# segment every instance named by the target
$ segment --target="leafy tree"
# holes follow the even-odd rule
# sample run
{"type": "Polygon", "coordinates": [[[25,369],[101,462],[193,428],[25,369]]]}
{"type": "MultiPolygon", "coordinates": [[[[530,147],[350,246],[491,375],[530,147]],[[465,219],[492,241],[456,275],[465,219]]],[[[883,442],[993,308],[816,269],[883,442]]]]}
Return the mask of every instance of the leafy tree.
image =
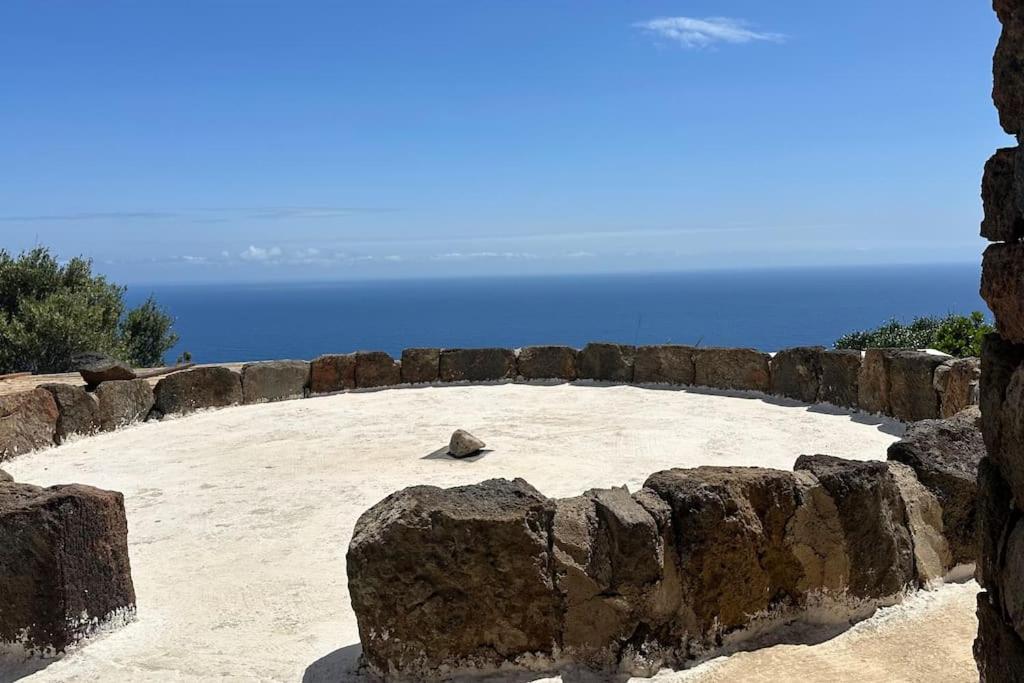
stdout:
{"type": "Polygon", "coordinates": [[[46,247],[38,247],[14,257],[5,250],[0,250],[0,373],[23,371],[40,372],[61,372],[70,370],[73,356],[86,351],[104,352],[136,365],[148,366],[161,363],[163,354],[176,343],[177,337],[170,330],[173,320],[151,300],[125,314],[124,288],[109,282],[102,275],[94,274],[90,260],[78,256],[61,265],[46,247]]]}
{"type": "Polygon", "coordinates": [[[981,312],[975,311],[968,316],[953,314],[942,317],[917,317],[907,324],[892,319],[872,330],[856,331],[840,337],[835,343],[835,347],[841,349],[892,348],[933,348],[957,357],[980,356],[981,339],[985,334],[994,330],[981,312]]]}

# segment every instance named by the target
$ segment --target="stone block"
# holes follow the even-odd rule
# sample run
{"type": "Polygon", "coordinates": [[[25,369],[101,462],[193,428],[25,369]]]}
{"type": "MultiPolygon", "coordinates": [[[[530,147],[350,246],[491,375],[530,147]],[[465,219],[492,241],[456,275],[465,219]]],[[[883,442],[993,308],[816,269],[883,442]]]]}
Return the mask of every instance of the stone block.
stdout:
{"type": "Polygon", "coordinates": [[[441,351],[439,361],[439,374],[441,382],[487,382],[514,379],[516,372],[516,359],[513,350],[501,348],[476,348],[472,349],[445,349],[441,351]]]}
{"type": "Polygon", "coordinates": [[[817,346],[815,347],[795,347],[781,350],[775,354],[770,363],[771,383],[770,390],[772,394],[789,398],[806,403],[815,403],[818,399],[822,376],[822,354],[825,348],[817,346]]]}
{"type": "Polygon", "coordinates": [[[59,414],[57,406],[52,395],[45,389],[39,388],[0,396],[0,461],[33,450],[53,445],[55,439],[59,414]]]}
{"type": "Polygon", "coordinates": [[[634,376],[634,369],[636,346],[611,343],[600,342],[588,343],[579,353],[577,359],[577,371],[580,379],[617,383],[632,383],[634,376]]]}
{"type": "Polygon", "coordinates": [[[690,346],[665,344],[641,346],[636,348],[634,371],[634,382],[638,384],[652,383],[657,384],[694,385],[694,356],[698,349],[690,346]]]}
{"type": "Polygon", "coordinates": [[[100,424],[98,400],[95,395],[86,391],[83,387],[68,384],[48,383],[38,387],[49,392],[53,397],[58,410],[58,417],[55,438],[55,443],[61,443],[72,435],[91,435],[98,431],[100,424]]]}
{"type": "Polygon", "coordinates": [[[768,393],[770,386],[770,355],[752,349],[733,348],[699,348],[694,358],[695,370],[695,385],[724,390],[747,390],[768,393]]]}
{"type": "Polygon", "coordinates": [[[518,354],[517,365],[519,375],[526,380],[537,380],[552,379],[570,381],[577,379],[577,350],[567,346],[529,346],[521,349],[518,354]]]}
{"type": "Polygon", "coordinates": [[[241,371],[241,378],[243,403],[250,404],[303,398],[307,395],[310,379],[310,362],[298,360],[276,360],[244,364],[241,371]]]}
{"type": "Polygon", "coordinates": [[[171,414],[186,414],[202,409],[231,406],[242,402],[241,374],[224,367],[212,366],[210,367],[199,367],[171,374],[161,379],[154,389],[155,402],[153,408],[155,415],[159,417],[171,414]]]}
{"type": "Polygon", "coordinates": [[[312,361],[311,366],[310,393],[315,394],[333,393],[356,388],[356,359],[355,354],[331,354],[321,356],[312,361]]]}
{"type": "Polygon", "coordinates": [[[853,408],[858,408],[859,380],[862,357],[862,351],[848,349],[825,349],[820,355],[822,371],[818,401],[842,407],[853,408]]]}
{"type": "Polygon", "coordinates": [[[984,253],[982,267],[981,295],[992,311],[999,334],[1004,340],[1015,343],[1024,343],[1024,243],[990,244],[984,253]]]}
{"type": "Polygon", "coordinates": [[[1018,148],[1004,148],[996,151],[985,165],[981,193],[984,211],[980,234],[988,240],[998,242],[1015,242],[1024,236],[1024,219],[1018,206],[1018,200],[1014,188],[1014,177],[1017,160],[1018,148]]]}
{"type": "Polygon", "coordinates": [[[402,351],[400,373],[402,383],[410,384],[429,383],[437,382],[439,378],[439,366],[440,348],[407,348],[402,351]]]}
{"type": "Polygon", "coordinates": [[[99,426],[101,431],[111,431],[146,419],[155,403],[154,391],[145,379],[135,379],[131,380],[107,380],[100,384],[95,391],[98,405],[99,426]]]}
{"type": "Polygon", "coordinates": [[[401,385],[401,367],[387,352],[377,351],[360,351],[355,354],[355,379],[357,388],[374,388],[401,385]]]}

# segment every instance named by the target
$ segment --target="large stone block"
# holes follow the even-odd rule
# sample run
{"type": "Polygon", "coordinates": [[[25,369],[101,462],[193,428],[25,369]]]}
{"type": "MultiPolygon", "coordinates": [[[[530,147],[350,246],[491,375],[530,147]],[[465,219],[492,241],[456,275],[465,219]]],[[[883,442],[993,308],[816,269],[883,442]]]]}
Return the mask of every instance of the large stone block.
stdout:
{"type": "Polygon", "coordinates": [[[619,383],[629,383],[633,381],[636,346],[611,343],[599,342],[589,343],[579,352],[577,359],[577,371],[580,379],[619,383]]]}
{"type": "Polygon", "coordinates": [[[889,395],[889,353],[893,349],[870,348],[865,350],[862,361],[858,381],[858,404],[861,410],[869,413],[880,414],[891,414],[889,395]]]}
{"type": "Polygon", "coordinates": [[[519,658],[550,657],[560,637],[561,607],[552,579],[550,537],[555,505],[522,480],[490,480],[477,485],[445,489],[421,485],[394,493],[367,511],[357,521],[347,556],[349,589],[367,665],[378,675],[430,680],[474,668],[492,668],[519,658]]]}
{"type": "Polygon", "coordinates": [[[998,111],[1000,123],[1006,133],[1013,135],[1024,133],[1024,23],[1019,15],[1019,9],[1015,8],[1002,15],[1003,27],[993,58],[993,80],[992,99],[998,111]]]}
{"type": "Polygon", "coordinates": [[[981,296],[988,304],[993,314],[999,334],[1004,340],[1016,343],[1024,342],[1024,243],[990,244],[984,253],[982,267],[981,296]]]}
{"type": "Polygon", "coordinates": [[[1019,637],[1024,638],[1024,519],[1017,515],[1006,537],[1001,557],[1001,565],[996,583],[998,599],[1009,625],[1013,627],[1019,637]]]}
{"type": "Polygon", "coordinates": [[[49,392],[53,397],[59,413],[56,428],[55,441],[60,444],[73,434],[90,435],[99,430],[99,406],[95,394],[90,393],[80,386],[57,383],[47,383],[38,387],[49,392]]]}
{"type": "Polygon", "coordinates": [[[829,349],[823,351],[820,355],[822,371],[820,388],[818,400],[825,403],[848,408],[858,408],[859,379],[862,357],[862,351],[847,349],[829,349]]]}
{"type": "Polygon", "coordinates": [[[0,461],[32,450],[49,446],[54,443],[59,415],[57,406],[52,395],[46,389],[37,389],[0,396],[0,461]]]}
{"type": "Polygon", "coordinates": [[[331,354],[321,356],[312,361],[311,368],[310,393],[315,394],[331,393],[354,389],[356,385],[356,359],[355,354],[331,354]]]}
{"type": "Polygon", "coordinates": [[[136,373],[128,364],[105,354],[90,352],[75,356],[72,362],[88,386],[94,388],[104,381],[129,380],[136,378],[136,373]]]}
{"type": "Polygon", "coordinates": [[[976,562],[978,552],[976,523],[978,466],[985,453],[984,441],[980,430],[968,417],[964,416],[943,420],[928,420],[915,423],[909,426],[903,438],[888,448],[888,459],[906,464],[912,468],[923,485],[936,496],[942,507],[943,527],[956,564],[976,562]]]}
{"type": "Polygon", "coordinates": [[[302,360],[278,360],[244,364],[242,368],[241,377],[243,403],[250,404],[302,398],[307,394],[310,380],[310,363],[302,360]]]}
{"type": "Polygon", "coordinates": [[[903,349],[888,351],[888,396],[890,412],[892,416],[905,421],[914,421],[939,418],[939,396],[934,385],[934,377],[935,369],[946,361],[947,357],[922,351],[903,349]]]}
{"type": "Polygon", "coordinates": [[[521,349],[518,354],[517,365],[519,375],[527,380],[555,379],[569,381],[574,381],[577,377],[577,350],[567,346],[529,346],[521,349]]]}
{"type": "Polygon", "coordinates": [[[987,592],[980,592],[977,597],[978,636],[974,643],[974,655],[978,666],[980,683],[1021,683],[1021,674],[1024,670],[1024,643],[1017,633],[1004,622],[1001,615],[987,592]]]}
{"type": "Polygon", "coordinates": [[[978,483],[979,496],[977,504],[977,527],[979,554],[976,575],[980,584],[998,599],[999,583],[999,574],[1002,566],[1005,547],[1012,523],[1019,515],[1013,507],[1013,496],[1009,486],[991,457],[984,457],[978,467],[978,483]]]}
{"type": "Polygon", "coordinates": [[[155,401],[153,411],[158,416],[173,414],[187,414],[199,409],[230,406],[239,404],[242,399],[241,377],[238,373],[224,367],[199,367],[175,373],[161,379],[154,388],[155,401]]]}
{"type": "Polygon", "coordinates": [[[439,362],[439,374],[441,382],[482,382],[512,379],[516,376],[516,359],[513,350],[501,348],[476,348],[472,349],[445,349],[441,351],[439,362]]]}
{"type": "Polygon", "coordinates": [[[890,461],[888,467],[903,502],[914,555],[914,570],[917,581],[923,586],[942,580],[954,565],[952,553],[944,531],[943,511],[938,498],[921,483],[912,468],[900,462],[890,461]]]}
{"type": "Polygon", "coordinates": [[[981,236],[993,241],[1002,242],[1014,242],[1024,236],[1024,219],[1018,206],[1018,202],[1014,188],[1014,175],[1018,152],[1017,148],[1004,148],[996,151],[985,165],[981,193],[984,210],[984,216],[981,226],[981,236]]]}
{"type": "Polygon", "coordinates": [[[940,416],[944,418],[953,417],[970,406],[979,404],[979,383],[981,371],[980,358],[969,358],[951,359],[935,369],[936,387],[940,394],[940,416]]]}
{"type": "Polygon", "coordinates": [[[744,390],[768,392],[770,387],[770,355],[752,349],[732,348],[700,348],[695,355],[695,385],[726,390],[744,390]]]}
{"type": "Polygon", "coordinates": [[[1001,427],[1003,407],[1006,397],[1006,391],[1014,373],[1024,362],[1024,345],[1013,344],[1004,340],[996,333],[990,333],[984,337],[982,346],[981,369],[981,378],[979,386],[979,402],[982,418],[982,429],[989,454],[997,454],[1001,449],[1001,427]]]}
{"type": "MultiPolygon", "coordinates": [[[[1020,365],[1014,372],[1006,388],[1005,399],[1001,407],[999,418],[999,448],[994,450],[990,448],[987,452],[999,466],[1001,472],[1006,478],[1017,501],[1024,501],[1024,365],[1020,365]]],[[[989,417],[983,414],[983,420],[989,417]]]]}
{"type": "Polygon", "coordinates": [[[437,382],[439,378],[439,366],[440,348],[407,348],[402,351],[400,373],[402,383],[412,384],[437,382]]]}
{"type": "Polygon", "coordinates": [[[100,384],[95,391],[98,404],[99,427],[101,431],[111,431],[147,418],[155,402],[154,391],[145,379],[136,379],[132,380],[108,380],[100,384]]]}
{"type": "Polygon", "coordinates": [[[770,362],[771,382],[771,394],[791,398],[806,403],[815,403],[818,399],[822,376],[822,354],[825,348],[817,346],[815,347],[797,347],[784,349],[776,353],[770,362]]]}
{"type": "Polygon", "coordinates": [[[835,501],[844,532],[850,563],[849,593],[856,598],[878,599],[897,594],[914,584],[915,579],[913,547],[905,507],[898,487],[886,463],[878,461],[852,461],[825,455],[802,455],[796,460],[795,469],[811,472],[835,501]]]}
{"type": "Polygon", "coordinates": [[[135,597],[130,570],[127,543],[127,528],[122,494],[76,484],[41,488],[26,484],[0,483],[0,594],[3,598],[0,613],[0,646],[17,646],[37,654],[53,654],[62,651],[101,626],[128,620],[134,614],[135,597]]]}
{"type": "Polygon", "coordinates": [[[381,351],[360,351],[355,354],[355,379],[357,388],[372,388],[401,385],[401,367],[388,353],[381,351]]]}
{"type": "Polygon", "coordinates": [[[634,372],[634,382],[639,384],[652,383],[679,385],[694,385],[694,356],[698,349],[690,346],[665,344],[642,346],[636,348],[634,372]]]}

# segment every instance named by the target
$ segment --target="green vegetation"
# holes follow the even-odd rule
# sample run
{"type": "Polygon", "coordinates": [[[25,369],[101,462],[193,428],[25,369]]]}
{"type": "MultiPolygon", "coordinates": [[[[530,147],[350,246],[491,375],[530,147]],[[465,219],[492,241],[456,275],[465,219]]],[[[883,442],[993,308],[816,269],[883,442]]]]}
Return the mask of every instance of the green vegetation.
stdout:
{"type": "Polygon", "coordinates": [[[976,311],[968,315],[950,314],[944,317],[917,317],[907,325],[893,319],[872,330],[852,332],[839,338],[835,343],[835,347],[841,349],[892,348],[932,348],[957,357],[980,356],[982,339],[985,334],[994,331],[994,327],[987,323],[983,313],[976,311]]]}
{"type": "Polygon", "coordinates": [[[87,351],[98,351],[117,357],[135,366],[146,367],[162,364],[164,355],[179,339],[171,330],[173,319],[150,298],[142,305],[126,312],[124,300],[125,288],[108,282],[104,276],[93,274],[90,260],[78,256],[61,265],[46,247],[38,247],[14,257],[0,249],[0,373],[25,371],[38,372],[63,372],[71,369],[73,355],[87,351]]]}

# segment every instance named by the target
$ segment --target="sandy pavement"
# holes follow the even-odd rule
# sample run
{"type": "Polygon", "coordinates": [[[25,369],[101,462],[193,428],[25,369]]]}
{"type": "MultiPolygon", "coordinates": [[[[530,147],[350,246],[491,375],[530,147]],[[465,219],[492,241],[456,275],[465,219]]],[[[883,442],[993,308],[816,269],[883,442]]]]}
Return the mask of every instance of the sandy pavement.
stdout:
{"type": "MultiPolygon", "coordinates": [[[[312,681],[345,678],[358,654],[356,625],[347,594],[344,556],[357,515],[392,491],[412,484],[461,485],[490,478],[522,476],[548,496],[574,496],[588,488],[627,484],[634,491],[653,471],[674,466],[752,464],[789,469],[800,453],[826,453],[849,458],[880,458],[902,428],[895,422],[784,401],[695,392],[628,387],[497,385],[386,390],[204,412],[190,417],[136,425],[115,433],[81,439],[3,464],[19,480],[44,485],[77,481],[124,492],[128,514],[130,551],[138,602],[138,620],[29,675],[29,680],[176,681],[221,680],[312,681]],[[477,459],[455,461],[439,453],[453,429],[462,427],[483,438],[492,450],[477,459]]],[[[795,670],[806,680],[969,680],[975,585],[946,586],[818,645],[780,645],[711,662],[684,673],[658,675],[664,681],[791,680],[795,670]]],[[[0,671],[0,679],[29,671],[0,671]]]]}

